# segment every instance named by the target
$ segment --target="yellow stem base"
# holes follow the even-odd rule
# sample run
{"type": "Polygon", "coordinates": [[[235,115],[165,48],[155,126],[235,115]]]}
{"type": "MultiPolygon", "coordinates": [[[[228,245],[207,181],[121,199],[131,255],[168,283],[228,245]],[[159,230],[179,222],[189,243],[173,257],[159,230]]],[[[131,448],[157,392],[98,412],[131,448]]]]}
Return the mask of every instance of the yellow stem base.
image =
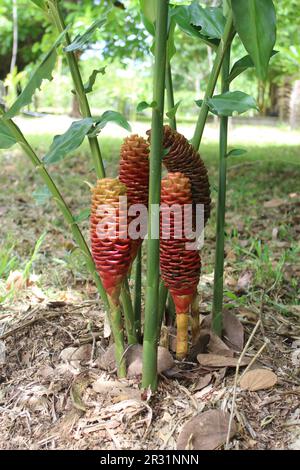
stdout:
{"type": "Polygon", "coordinates": [[[181,313],[176,315],[177,329],[176,353],[176,355],[177,359],[182,360],[187,356],[188,350],[188,329],[189,317],[188,313],[181,313]]]}

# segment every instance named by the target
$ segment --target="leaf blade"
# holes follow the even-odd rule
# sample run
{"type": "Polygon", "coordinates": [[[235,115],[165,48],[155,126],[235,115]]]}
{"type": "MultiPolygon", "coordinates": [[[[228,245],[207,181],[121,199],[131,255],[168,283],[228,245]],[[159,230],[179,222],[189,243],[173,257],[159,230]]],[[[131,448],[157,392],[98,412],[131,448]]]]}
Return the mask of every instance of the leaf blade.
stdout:
{"type": "Polygon", "coordinates": [[[242,0],[232,0],[232,7],[235,27],[245,48],[254,62],[258,76],[261,80],[265,80],[267,76],[268,65],[276,39],[276,15],[274,5],[272,0],[242,0]]]}
{"type": "Polygon", "coordinates": [[[52,72],[54,68],[56,61],[57,56],[56,49],[61,43],[63,39],[69,28],[67,27],[58,37],[52,47],[44,57],[42,61],[35,70],[26,86],[8,111],[4,114],[3,119],[10,119],[16,116],[23,107],[31,103],[32,96],[38,88],[39,89],[44,79],[51,81],[52,79],[52,72]]]}
{"type": "Polygon", "coordinates": [[[46,164],[51,164],[56,163],[60,161],[64,158],[71,152],[77,149],[81,144],[91,128],[93,124],[93,118],[86,118],[79,121],[73,122],[67,131],[63,134],[55,136],[49,150],[45,156],[43,160],[46,164]]]}
{"type": "Polygon", "coordinates": [[[78,50],[82,50],[87,43],[88,43],[96,29],[100,28],[105,24],[106,20],[107,19],[97,19],[97,20],[93,22],[83,34],[79,35],[67,46],[64,49],[65,52],[73,52],[78,50]]]}
{"type": "Polygon", "coordinates": [[[89,77],[88,81],[84,84],[84,88],[85,94],[91,93],[93,91],[93,87],[94,85],[98,74],[104,75],[106,67],[102,67],[101,69],[94,69],[89,77]]]}
{"type": "Polygon", "coordinates": [[[5,120],[4,122],[3,119],[0,119],[0,148],[3,149],[7,149],[11,147],[15,144],[17,143],[17,141],[8,128],[5,124],[5,120]]]}
{"type": "Polygon", "coordinates": [[[258,109],[254,98],[247,94],[240,91],[235,91],[233,92],[228,92],[209,98],[206,102],[212,112],[220,116],[232,116],[233,112],[237,112],[241,114],[251,109],[258,109]]]}

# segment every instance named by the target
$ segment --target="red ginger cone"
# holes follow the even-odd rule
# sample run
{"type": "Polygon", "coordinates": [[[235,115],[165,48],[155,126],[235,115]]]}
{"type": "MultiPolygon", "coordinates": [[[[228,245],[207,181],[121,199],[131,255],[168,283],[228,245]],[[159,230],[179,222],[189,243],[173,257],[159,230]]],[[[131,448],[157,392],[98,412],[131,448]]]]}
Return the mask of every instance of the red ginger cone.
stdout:
{"type": "Polygon", "coordinates": [[[97,181],[96,185],[92,190],[92,203],[90,223],[91,245],[92,253],[98,273],[108,294],[113,300],[115,304],[118,304],[121,285],[128,271],[131,260],[130,254],[131,246],[130,240],[127,235],[126,220],[127,222],[127,213],[126,208],[119,205],[119,198],[126,195],[126,186],[117,179],[112,179],[106,178],[97,181]],[[108,214],[103,212],[104,204],[110,213],[108,214]],[[108,232],[107,228],[111,228],[112,232],[108,232]]]}
{"type": "MultiPolygon", "coordinates": [[[[127,189],[128,206],[135,204],[142,204],[147,207],[148,205],[149,168],[149,144],[144,138],[137,135],[132,135],[125,139],[121,148],[120,161],[119,178],[122,183],[126,185],[127,189]]],[[[134,259],[142,242],[142,239],[132,240],[131,258],[134,259]]]]}
{"type": "Polygon", "coordinates": [[[188,177],[178,172],[176,173],[170,173],[162,180],[161,195],[161,221],[160,262],[161,274],[166,286],[169,288],[175,304],[177,321],[177,339],[176,354],[178,358],[182,359],[187,355],[188,347],[188,313],[197,289],[200,274],[201,264],[200,256],[198,250],[192,249],[188,249],[187,244],[196,241],[191,238],[192,224],[192,198],[191,185],[188,177]],[[169,208],[173,205],[177,205],[181,215],[177,216],[169,212],[169,208]],[[184,230],[179,239],[178,229],[182,228],[184,230]],[[170,223],[168,221],[167,214],[170,214],[170,223]],[[185,218],[184,215],[184,205],[188,205],[185,209],[185,218]]]}
{"type": "MultiPolygon", "coordinates": [[[[210,215],[211,206],[210,187],[206,168],[199,154],[184,136],[171,128],[169,125],[164,126],[163,143],[164,149],[168,149],[168,153],[163,157],[163,163],[169,172],[180,172],[189,178],[191,185],[193,204],[204,204],[204,222],[206,223],[210,215]]],[[[150,135],[152,131],[148,131],[147,134],[150,135]]]]}

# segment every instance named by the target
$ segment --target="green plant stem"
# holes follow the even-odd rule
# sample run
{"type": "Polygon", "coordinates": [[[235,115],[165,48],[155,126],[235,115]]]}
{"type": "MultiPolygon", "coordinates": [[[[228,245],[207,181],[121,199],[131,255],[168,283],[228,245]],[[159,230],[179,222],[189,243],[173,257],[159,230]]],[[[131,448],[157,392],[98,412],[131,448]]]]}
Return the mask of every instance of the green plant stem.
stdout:
{"type": "Polygon", "coordinates": [[[198,150],[200,146],[207,117],[208,113],[208,107],[206,103],[206,100],[212,97],[214,92],[215,88],[220,72],[223,60],[226,52],[233,39],[234,33],[233,23],[232,10],[230,9],[225,26],[224,33],[217,50],[215,59],[212,70],[210,75],[202,105],[199,114],[193,138],[191,142],[195,149],[198,150]]]}
{"type": "Polygon", "coordinates": [[[78,226],[75,221],[71,212],[54,182],[42,162],[32,148],[16,124],[11,120],[3,120],[3,122],[7,127],[20,145],[33,164],[51,193],[55,201],[62,213],[66,222],[70,227],[74,238],[78,246],[85,256],[88,269],[94,280],[100,295],[104,303],[106,311],[109,311],[107,296],[95,267],[94,262],[89,249],[83,236],[78,226]]]}
{"type": "MultiPolygon", "coordinates": [[[[84,87],[79,69],[77,58],[74,52],[67,52],[66,55],[68,64],[74,85],[75,90],[79,103],[81,113],[84,118],[91,117],[91,113],[89,104],[86,95],[84,91],[84,87]]],[[[97,137],[88,137],[92,157],[97,177],[101,178],[105,177],[105,171],[100,149],[97,137]]],[[[66,28],[66,26],[59,5],[56,1],[50,0],[48,2],[49,9],[54,23],[59,33],[63,32],[66,28]]],[[[70,36],[66,32],[65,39],[66,46],[71,43],[70,36]]]]}
{"type": "Polygon", "coordinates": [[[157,3],[156,8],[157,13],[155,39],[154,87],[153,100],[158,104],[152,111],[152,115],[150,161],[149,196],[148,232],[147,251],[147,275],[143,353],[143,373],[142,384],[143,388],[151,387],[152,391],[157,388],[157,345],[158,337],[157,333],[158,321],[159,270],[159,210],[161,187],[161,171],[164,103],[165,79],[165,65],[161,68],[161,64],[166,64],[167,34],[168,12],[169,0],[156,0],[157,3]]]}
{"type": "Polygon", "coordinates": [[[111,322],[112,330],[114,338],[115,356],[117,365],[117,373],[119,378],[124,378],[126,375],[126,367],[124,353],[125,349],[124,348],[124,340],[123,325],[120,305],[118,301],[110,296],[108,296],[109,305],[110,305],[111,318],[111,322]]]}
{"type": "Polygon", "coordinates": [[[164,316],[168,294],[168,290],[164,283],[164,282],[161,278],[159,286],[159,295],[158,314],[158,338],[160,332],[164,316]]]}
{"type": "Polygon", "coordinates": [[[130,291],[128,279],[126,278],[123,284],[120,297],[124,313],[125,325],[126,330],[127,334],[128,344],[133,345],[138,343],[138,336],[136,330],[135,320],[135,316],[132,304],[130,291]]]}
{"type": "MultiPolygon", "coordinates": [[[[175,105],[174,94],[173,85],[172,74],[171,65],[169,60],[167,60],[166,67],[166,84],[167,98],[167,102],[168,110],[171,110],[175,105]]],[[[176,130],[177,127],[176,116],[169,118],[169,124],[172,129],[176,130]]]]}
{"type": "Polygon", "coordinates": [[[135,329],[139,342],[141,338],[141,320],[142,298],[142,245],[138,251],[137,256],[135,261],[134,284],[134,298],[133,302],[134,306],[135,329]]]}
{"type": "MultiPolygon", "coordinates": [[[[226,197],[226,183],[227,161],[228,120],[227,116],[220,117],[219,157],[219,179],[218,190],[216,246],[214,280],[213,304],[212,317],[212,326],[213,330],[217,335],[221,336],[223,323],[222,315],[223,301],[223,286],[224,264],[225,225],[226,197]]],[[[230,70],[230,45],[226,51],[222,67],[222,86],[221,84],[222,93],[229,91],[229,85],[228,78],[230,70]]]]}

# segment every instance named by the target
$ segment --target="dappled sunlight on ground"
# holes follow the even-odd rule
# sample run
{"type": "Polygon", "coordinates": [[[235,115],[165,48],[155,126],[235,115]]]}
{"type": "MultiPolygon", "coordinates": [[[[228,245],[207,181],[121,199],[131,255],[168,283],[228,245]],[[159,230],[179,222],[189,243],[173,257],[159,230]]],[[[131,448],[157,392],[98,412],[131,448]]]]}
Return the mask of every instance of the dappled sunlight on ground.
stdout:
{"type": "MultiPolygon", "coordinates": [[[[287,125],[280,125],[274,120],[263,120],[262,123],[258,120],[248,124],[246,120],[234,118],[230,123],[229,132],[229,144],[232,145],[238,144],[265,145],[269,144],[274,145],[300,145],[300,130],[296,131],[291,131],[287,125]]],[[[41,135],[48,134],[52,135],[64,133],[75,119],[65,115],[46,115],[43,117],[32,118],[22,117],[16,118],[16,122],[19,126],[25,135],[41,135]]],[[[204,134],[203,143],[217,142],[219,137],[218,123],[208,123],[205,129],[204,134]]],[[[100,135],[107,137],[115,137],[116,135],[120,138],[125,137],[129,132],[113,124],[108,124],[100,135]]],[[[151,125],[147,122],[131,122],[132,129],[133,133],[144,135],[151,125]]],[[[177,129],[189,139],[193,136],[194,125],[190,124],[179,124],[177,129]]]]}

